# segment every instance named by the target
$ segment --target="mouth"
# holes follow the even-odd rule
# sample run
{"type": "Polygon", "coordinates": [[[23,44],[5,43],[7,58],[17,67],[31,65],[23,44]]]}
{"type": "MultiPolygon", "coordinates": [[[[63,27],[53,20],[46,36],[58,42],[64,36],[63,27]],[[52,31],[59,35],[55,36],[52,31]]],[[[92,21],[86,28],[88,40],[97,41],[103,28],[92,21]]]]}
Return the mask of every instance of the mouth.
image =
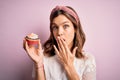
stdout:
{"type": "Polygon", "coordinates": [[[62,41],[66,41],[65,38],[61,37],[57,37],[57,39],[60,38],[64,40],[62,41]]]}
{"type": "Polygon", "coordinates": [[[61,37],[62,40],[63,38],[63,41],[66,41],[65,38],[61,37]]]}
{"type": "Polygon", "coordinates": [[[63,39],[64,41],[66,40],[64,39],[63,39]]]}

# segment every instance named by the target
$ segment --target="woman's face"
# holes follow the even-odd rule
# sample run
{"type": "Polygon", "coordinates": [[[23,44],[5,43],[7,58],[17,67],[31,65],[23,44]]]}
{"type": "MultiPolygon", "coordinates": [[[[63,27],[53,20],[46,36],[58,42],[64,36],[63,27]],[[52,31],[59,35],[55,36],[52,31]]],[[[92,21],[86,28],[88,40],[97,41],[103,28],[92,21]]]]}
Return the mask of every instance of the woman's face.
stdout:
{"type": "Polygon", "coordinates": [[[67,44],[69,48],[71,48],[73,44],[73,42],[75,31],[74,26],[70,20],[65,16],[64,15],[61,15],[57,16],[57,17],[53,19],[52,26],[51,25],[52,29],[53,35],[56,40],[59,36],[60,37],[63,38],[63,39],[67,44]]]}

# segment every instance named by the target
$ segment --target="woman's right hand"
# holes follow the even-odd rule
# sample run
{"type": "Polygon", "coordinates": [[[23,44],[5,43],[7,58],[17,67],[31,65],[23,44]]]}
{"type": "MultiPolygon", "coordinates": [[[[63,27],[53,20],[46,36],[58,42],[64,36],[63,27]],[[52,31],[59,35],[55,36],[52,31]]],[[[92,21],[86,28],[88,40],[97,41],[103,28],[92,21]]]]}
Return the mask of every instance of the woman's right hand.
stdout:
{"type": "Polygon", "coordinates": [[[35,64],[39,66],[42,65],[43,65],[43,52],[42,47],[39,39],[38,47],[39,48],[37,48],[33,46],[28,45],[27,41],[24,39],[23,42],[23,47],[27,53],[29,57],[33,60],[35,64]]]}

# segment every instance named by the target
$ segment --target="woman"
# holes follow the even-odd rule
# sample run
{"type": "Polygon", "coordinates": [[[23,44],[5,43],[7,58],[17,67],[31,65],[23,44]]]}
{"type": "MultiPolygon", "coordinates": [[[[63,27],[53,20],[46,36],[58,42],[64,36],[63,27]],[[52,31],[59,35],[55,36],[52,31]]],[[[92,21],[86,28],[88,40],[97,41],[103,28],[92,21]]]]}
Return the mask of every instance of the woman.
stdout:
{"type": "Polygon", "coordinates": [[[42,49],[40,41],[39,42],[39,46],[37,50],[35,47],[30,47],[27,42],[28,41],[24,41],[24,46],[26,51],[29,56],[34,62],[34,72],[36,73],[33,73],[35,78],[35,80],[96,80],[96,67],[94,57],[90,54],[87,53],[83,51],[83,47],[85,42],[85,35],[82,29],[79,18],[77,14],[74,9],[68,6],[56,6],[52,11],[50,15],[50,29],[51,33],[49,39],[45,42],[44,47],[44,51],[42,51],[42,49]]]}

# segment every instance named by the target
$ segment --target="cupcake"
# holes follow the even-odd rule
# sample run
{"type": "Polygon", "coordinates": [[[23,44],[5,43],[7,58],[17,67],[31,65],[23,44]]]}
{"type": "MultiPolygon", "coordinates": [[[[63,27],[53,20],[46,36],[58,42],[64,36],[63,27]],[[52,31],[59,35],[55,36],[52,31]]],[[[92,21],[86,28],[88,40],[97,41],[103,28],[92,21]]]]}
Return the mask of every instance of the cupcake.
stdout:
{"type": "Polygon", "coordinates": [[[39,42],[39,38],[37,34],[31,33],[32,34],[28,34],[25,38],[28,43],[28,45],[37,45],[39,42]]]}

